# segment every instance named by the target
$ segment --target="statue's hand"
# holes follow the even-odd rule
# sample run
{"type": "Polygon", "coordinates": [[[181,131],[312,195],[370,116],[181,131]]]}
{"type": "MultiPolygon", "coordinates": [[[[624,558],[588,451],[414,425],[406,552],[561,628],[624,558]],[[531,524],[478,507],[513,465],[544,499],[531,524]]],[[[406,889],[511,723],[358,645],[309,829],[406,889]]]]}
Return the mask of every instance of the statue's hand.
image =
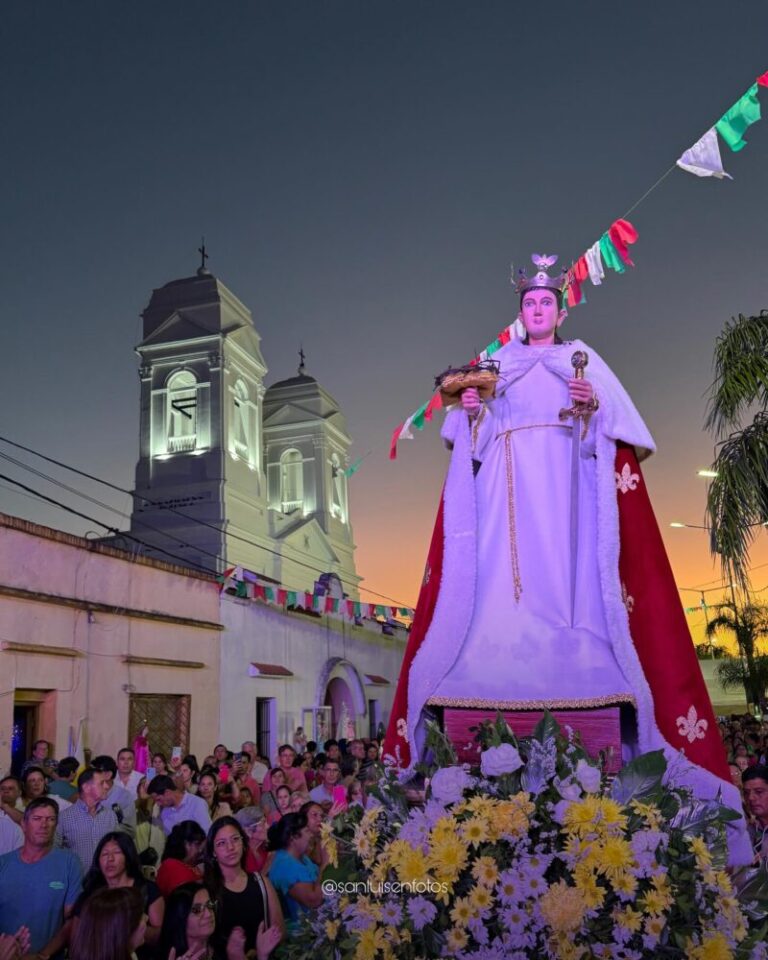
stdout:
{"type": "Polygon", "coordinates": [[[470,387],[462,391],[461,396],[461,401],[463,409],[471,416],[476,416],[482,407],[482,403],[477,388],[470,387]]]}
{"type": "Polygon", "coordinates": [[[591,401],[594,396],[594,390],[590,381],[583,379],[572,378],[568,380],[569,390],[569,394],[571,401],[575,402],[584,403],[591,401]]]}

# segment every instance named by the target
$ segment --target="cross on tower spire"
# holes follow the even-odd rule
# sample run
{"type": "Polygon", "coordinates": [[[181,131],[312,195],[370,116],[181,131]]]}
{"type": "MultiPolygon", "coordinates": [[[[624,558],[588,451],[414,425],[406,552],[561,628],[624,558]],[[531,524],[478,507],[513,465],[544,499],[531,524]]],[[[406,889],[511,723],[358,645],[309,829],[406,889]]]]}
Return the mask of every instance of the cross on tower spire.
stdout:
{"type": "Polygon", "coordinates": [[[303,345],[301,345],[299,351],[300,363],[298,369],[298,375],[303,376],[305,372],[305,354],[303,350],[303,345]]]}
{"type": "Polygon", "coordinates": [[[197,249],[201,256],[201,264],[197,271],[197,276],[204,276],[210,274],[206,266],[206,262],[210,255],[206,251],[204,235],[202,238],[201,246],[197,249]]]}

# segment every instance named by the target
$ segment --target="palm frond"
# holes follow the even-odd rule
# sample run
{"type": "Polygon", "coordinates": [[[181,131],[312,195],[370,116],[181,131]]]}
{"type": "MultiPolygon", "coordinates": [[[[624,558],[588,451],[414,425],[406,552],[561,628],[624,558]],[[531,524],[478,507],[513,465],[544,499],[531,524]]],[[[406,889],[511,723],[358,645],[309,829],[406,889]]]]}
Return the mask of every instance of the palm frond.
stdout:
{"type": "Polygon", "coordinates": [[[707,524],[710,528],[712,552],[719,555],[725,578],[736,583],[743,589],[748,589],[748,553],[759,525],[768,521],[768,412],[762,411],[756,415],[752,423],[741,431],[733,434],[721,444],[713,466],[717,474],[710,485],[707,500],[707,524]]]}
{"type": "Polygon", "coordinates": [[[746,317],[742,315],[728,322],[716,341],[714,359],[714,380],[709,391],[708,407],[705,425],[708,430],[714,430],[717,436],[722,436],[728,431],[739,427],[742,414],[755,402],[764,411],[768,405],[768,310],[762,310],[759,315],[746,317]]]}

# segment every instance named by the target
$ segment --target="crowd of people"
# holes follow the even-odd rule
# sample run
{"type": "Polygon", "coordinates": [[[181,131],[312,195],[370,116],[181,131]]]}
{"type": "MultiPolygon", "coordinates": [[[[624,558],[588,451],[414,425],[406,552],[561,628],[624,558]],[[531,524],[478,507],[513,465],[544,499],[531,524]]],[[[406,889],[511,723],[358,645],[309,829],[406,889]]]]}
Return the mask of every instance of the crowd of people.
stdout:
{"type": "Polygon", "coordinates": [[[327,739],[321,750],[298,729],[291,744],[280,745],[274,765],[247,740],[236,753],[221,743],[200,762],[192,755],[154,753],[148,770],[137,771],[132,747],[91,758],[85,767],[73,756],[55,761],[45,740],[37,741],[18,775],[0,779],[0,960],[212,960],[267,959],[303,915],[322,903],[322,877],[329,860],[320,840],[323,822],[351,806],[366,807],[377,801],[366,789],[381,776],[379,741],[327,739]]]}

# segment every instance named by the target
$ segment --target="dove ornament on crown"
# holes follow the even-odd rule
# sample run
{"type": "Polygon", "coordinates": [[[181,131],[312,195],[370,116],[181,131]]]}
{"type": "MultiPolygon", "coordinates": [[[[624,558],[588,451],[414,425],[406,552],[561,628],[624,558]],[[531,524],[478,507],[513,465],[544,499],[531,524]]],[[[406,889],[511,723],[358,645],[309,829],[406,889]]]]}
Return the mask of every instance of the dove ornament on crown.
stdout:
{"type": "Polygon", "coordinates": [[[558,262],[558,255],[539,254],[535,253],[531,257],[531,261],[538,270],[529,278],[524,268],[520,268],[515,283],[516,292],[521,295],[530,289],[549,289],[561,296],[566,285],[567,273],[563,270],[558,277],[550,276],[547,270],[558,262]]]}

